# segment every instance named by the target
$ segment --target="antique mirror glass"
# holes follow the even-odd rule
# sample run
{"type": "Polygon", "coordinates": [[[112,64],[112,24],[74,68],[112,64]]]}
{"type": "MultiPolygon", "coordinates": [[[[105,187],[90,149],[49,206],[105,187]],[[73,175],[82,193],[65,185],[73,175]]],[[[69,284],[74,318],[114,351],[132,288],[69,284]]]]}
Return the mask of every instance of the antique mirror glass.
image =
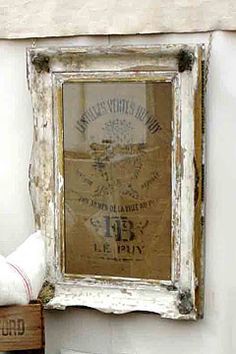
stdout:
{"type": "Polygon", "coordinates": [[[171,167],[172,87],[171,83],[149,82],[95,82],[91,83],[81,82],[67,83],[63,85],[64,162],[65,192],[65,272],[69,274],[88,274],[123,277],[169,280],[171,275],[171,167]]]}

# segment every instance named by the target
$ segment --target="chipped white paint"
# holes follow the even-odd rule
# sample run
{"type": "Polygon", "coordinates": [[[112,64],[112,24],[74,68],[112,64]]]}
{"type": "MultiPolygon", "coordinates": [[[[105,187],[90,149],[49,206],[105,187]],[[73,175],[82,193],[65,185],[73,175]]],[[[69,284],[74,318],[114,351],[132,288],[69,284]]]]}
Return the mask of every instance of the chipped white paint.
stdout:
{"type": "MultiPolygon", "coordinates": [[[[195,251],[194,246],[194,224],[195,208],[194,201],[195,179],[194,154],[194,136],[196,117],[196,98],[199,91],[199,75],[201,68],[201,46],[167,45],[166,46],[89,48],[89,47],[55,49],[36,48],[27,51],[29,85],[32,97],[34,120],[34,140],[30,172],[30,188],[37,228],[42,228],[46,236],[47,252],[48,280],[55,284],[55,297],[48,303],[47,308],[63,309],[69,306],[85,306],[95,308],[104,312],[123,313],[134,311],[152,311],[166,318],[179,319],[196,319],[199,311],[195,305],[195,279],[197,275],[194,265],[195,251]],[[64,229],[64,220],[63,209],[64,203],[62,157],[63,142],[62,119],[62,84],[66,81],[83,81],[120,81],[124,80],[137,81],[150,80],[172,82],[174,98],[173,111],[172,177],[172,281],[161,281],[94,276],[71,276],[64,273],[64,245],[63,241],[64,229]],[[190,51],[195,56],[191,71],[178,72],[178,55],[181,50],[190,51]]],[[[200,108],[197,114],[201,114],[200,108]]]]}

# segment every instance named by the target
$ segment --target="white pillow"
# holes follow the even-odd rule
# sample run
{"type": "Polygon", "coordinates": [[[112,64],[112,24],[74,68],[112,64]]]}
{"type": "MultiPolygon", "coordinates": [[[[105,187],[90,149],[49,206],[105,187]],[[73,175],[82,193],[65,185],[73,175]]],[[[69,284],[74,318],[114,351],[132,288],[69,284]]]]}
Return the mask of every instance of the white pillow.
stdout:
{"type": "Polygon", "coordinates": [[[44,239],[39,230],[33,234],[21,245],[12,253],[7,258],[0,256],[0,306],[7,305],[23,305],[28,303],[32,300],[36,300],[45,278],[45,271],[46,267],[45,260],[45,248],[44,239]]]}

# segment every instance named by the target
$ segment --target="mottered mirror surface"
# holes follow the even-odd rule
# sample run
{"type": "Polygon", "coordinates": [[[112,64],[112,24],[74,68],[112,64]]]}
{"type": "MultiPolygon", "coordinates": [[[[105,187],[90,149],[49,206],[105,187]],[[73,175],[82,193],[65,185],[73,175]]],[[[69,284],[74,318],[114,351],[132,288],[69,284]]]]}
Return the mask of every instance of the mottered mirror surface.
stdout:
{"type": "Polygon", "coordinates": [[[151,82],[130,82],[67,82],[63,84],[63,117],[64,139],[63,159],[64,167],[64,184],[65,230],[64,234],[65,256],[65,273],[72,275],[92,275],[170,280],[171,275],[171,188],[172,88],[171,83],[151,82]]]}

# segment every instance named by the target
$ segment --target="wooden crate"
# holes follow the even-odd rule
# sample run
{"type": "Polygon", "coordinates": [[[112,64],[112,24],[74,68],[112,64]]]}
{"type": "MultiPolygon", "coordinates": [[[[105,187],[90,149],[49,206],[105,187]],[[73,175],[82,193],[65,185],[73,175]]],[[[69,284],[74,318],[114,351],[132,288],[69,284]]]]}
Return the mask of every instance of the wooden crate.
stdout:
{"type": "Polygon", "coordinates": [[[44,332],[43,311],[41,303],[37,302],[28,305],[22,306],[14,306],[0,307],[0,351],[8,351],[23,350],[25,354],[28,350],[34,350],[38,353],[44,353],[44,332]]]}

